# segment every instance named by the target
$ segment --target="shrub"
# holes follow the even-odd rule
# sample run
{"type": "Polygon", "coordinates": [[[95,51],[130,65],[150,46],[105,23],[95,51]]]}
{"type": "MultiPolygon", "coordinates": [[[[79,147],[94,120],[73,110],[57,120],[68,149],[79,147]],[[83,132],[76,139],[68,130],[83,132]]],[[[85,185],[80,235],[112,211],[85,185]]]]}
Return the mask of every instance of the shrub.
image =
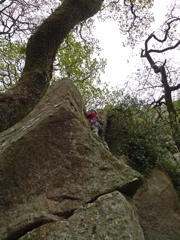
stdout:
{"type": "Polygon", "coordinates": [[[118,109],[112,110],[108,119],[107,125],[106,136],[106,140],[111,150],[114,155],[127,155],[129,158],[131,166],[145,176],[149,176],[152,168],[154,168],[156,164],[159,160],[166,150],[165,143],[167,141],[165,127],[164,123],[154,121],[152,112],[148,112],[132,107],[134,108],[123,109],[119,107],[118,109]]]}

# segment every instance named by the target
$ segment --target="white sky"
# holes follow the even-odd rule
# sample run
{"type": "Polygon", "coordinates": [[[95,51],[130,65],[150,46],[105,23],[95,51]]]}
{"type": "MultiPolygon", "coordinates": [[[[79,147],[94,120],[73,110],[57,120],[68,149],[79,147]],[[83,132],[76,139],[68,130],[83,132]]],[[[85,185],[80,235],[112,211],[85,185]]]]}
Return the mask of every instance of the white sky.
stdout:
{"type": "MultiPolygon", "coordinates": [[[[105,70],[105,74],[102,75],[101,78],[102,81],[110,82],[110,85],[113,86],[120,85],[121,87],[127,78],[127,75],[132,73],[136,71],[137,67],[134,67],[141,61],[140,54],[142,46],[137,46],[134,51],[128,47],[123,47],[122,42],[125,37],[121,35],[116,22],[111,21],[107,21],[98,24],[94,33],[95,37],[97,37],[100,41],[100,45],[103,50],[101,56],[107,59],[107,65],[105,70]],[[131,56],[134,55],[134,57],[131,56]]],[[[167,10],[173,0],[154,0],[154,5],[153,9],[155,21],[151,26],[152,32],[151,30],[147,33],[149,34],[156,30],[164,21],[167,10]]]]}

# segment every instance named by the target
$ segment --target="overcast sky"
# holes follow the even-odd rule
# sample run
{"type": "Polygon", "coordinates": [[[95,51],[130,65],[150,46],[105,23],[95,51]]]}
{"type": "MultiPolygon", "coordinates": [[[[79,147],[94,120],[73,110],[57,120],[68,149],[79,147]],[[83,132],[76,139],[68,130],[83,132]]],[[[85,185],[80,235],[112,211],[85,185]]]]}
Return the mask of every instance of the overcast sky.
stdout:
{"type": "MultiPolygon", "coordinates": [[[[103,50],[101,56],[107,59],[107,63],[106,70],[105,74],[102,75],[101,80],[109,82],[113,86],[119,85],[123,85],[127,78],[127,75],[132,73],[132,72],[136,71],[138,62],[142,61],[140,57],[141,48],[143,47],[142,45],[135,48],[134,51],[128,47],[123,47],[122,42],[124,37],[120,33],[116,22],[111,21],[107,21],[98,24],[95,31],[95,35],[100,41],[100,45],[103,50]],[[134,57],[131,56],[134,55],[134,57]]],[[[164,22],[166,13],[168,8],[173,0],[165,0],[161,1],[159,0],[155,0],[154,8],[153,9],[155,21],[151,26],[151,29],[148,34],[152,33],[154,31],[164,22]]]]}

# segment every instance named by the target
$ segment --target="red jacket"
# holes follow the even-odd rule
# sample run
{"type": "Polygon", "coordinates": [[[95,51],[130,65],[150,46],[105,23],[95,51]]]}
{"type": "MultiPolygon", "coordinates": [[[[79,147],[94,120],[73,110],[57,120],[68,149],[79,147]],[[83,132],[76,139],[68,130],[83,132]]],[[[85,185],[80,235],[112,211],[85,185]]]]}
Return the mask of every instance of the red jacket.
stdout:
{"type": "Polygon", "coordinates": [[[98,121],[99,120],[96,114],[95,113],[91,113],[86,116],[86,117],[90,119],[90,122],[94,121],[94,120],[98,121]]]}

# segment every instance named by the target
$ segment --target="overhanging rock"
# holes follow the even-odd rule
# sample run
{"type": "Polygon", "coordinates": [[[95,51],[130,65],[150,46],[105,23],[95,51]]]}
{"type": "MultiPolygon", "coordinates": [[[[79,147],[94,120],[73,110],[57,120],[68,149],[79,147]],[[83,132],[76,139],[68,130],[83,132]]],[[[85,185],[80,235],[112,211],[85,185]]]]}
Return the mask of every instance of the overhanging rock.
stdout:
{"type": "Polygon", "coordinates": [[[0,236],[1,240],[16,240],[30,230],[47,223],[66,219],[73,215],[74,211],[87,203],[93,202],[100,196],[117,190],[122,192],[127,195],[132,196],[142,183],[141,175],[133,170],[128,166],[122,163],[120,159],[116,159],[91,133],[89,129],[82,120],[84,116],[82,98],[71,80],[64,79],[49,90],[42,100],[37,106],[27,117],[17,124],[0,135],[1,142],[0,151],[0,169],[1,173],[0,180],[0,205],[1,209],[0,214],[0,236]]]}

